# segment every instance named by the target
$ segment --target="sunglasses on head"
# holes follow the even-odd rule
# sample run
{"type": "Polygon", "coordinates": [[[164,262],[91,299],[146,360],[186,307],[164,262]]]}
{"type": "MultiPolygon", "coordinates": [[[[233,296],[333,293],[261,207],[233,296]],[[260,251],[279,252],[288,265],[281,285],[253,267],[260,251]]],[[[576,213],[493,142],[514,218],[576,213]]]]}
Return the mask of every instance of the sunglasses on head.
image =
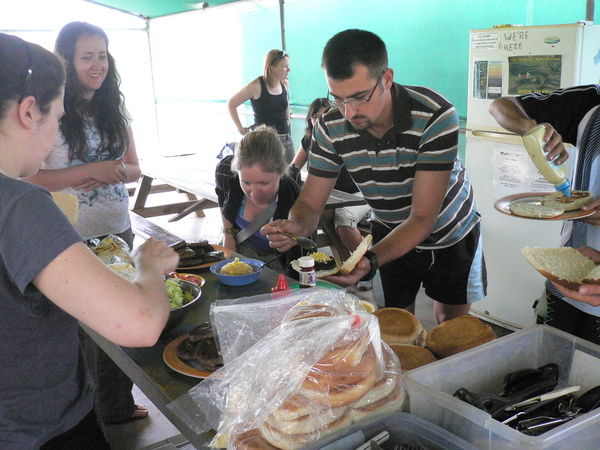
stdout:
{"type": "Polygon", "coordinates": [[[273,65],[279,60],[289,55],[284,50],[280,50],[273,59],[271,63],[271,65],[273,65]]]}

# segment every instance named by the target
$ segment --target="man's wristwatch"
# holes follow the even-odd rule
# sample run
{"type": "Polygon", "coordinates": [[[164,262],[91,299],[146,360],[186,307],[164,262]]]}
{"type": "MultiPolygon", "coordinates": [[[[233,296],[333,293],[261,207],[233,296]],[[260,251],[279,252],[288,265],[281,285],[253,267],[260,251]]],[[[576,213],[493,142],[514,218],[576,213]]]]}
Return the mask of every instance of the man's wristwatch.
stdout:
{"type": "Polygon", "coordinates": [[[379,264],[377,254],[369,250],[367,250],[364,255],[370,262],[370,271],[359,281],[369,281],[373,279],[379,266],[379,264]]]}

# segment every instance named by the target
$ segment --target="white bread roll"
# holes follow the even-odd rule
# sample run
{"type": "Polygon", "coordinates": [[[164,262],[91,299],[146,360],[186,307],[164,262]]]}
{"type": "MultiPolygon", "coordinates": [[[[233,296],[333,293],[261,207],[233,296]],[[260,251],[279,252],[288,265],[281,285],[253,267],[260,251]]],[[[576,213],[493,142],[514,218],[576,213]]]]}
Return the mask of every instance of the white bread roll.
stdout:
{"type": "Polygon", "coordinates": [[[581,284],[600,284],[600,270],[594,262],[575,249],[570,247],[550,248],[539,248],[525,247],[522,252],[528,262],[541,274],[548,279],[572,290],[577,290],[581,284]]]}

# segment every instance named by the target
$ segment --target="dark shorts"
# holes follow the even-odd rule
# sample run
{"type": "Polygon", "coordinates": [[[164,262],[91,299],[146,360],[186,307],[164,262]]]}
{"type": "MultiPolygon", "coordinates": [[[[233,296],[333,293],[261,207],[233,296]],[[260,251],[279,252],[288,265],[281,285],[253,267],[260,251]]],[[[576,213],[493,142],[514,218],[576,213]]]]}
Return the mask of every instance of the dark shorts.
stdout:
{"type": "MultiPolygon", "coordinates": [[[[447,248],[432,250],[414,249],[405,255],[385,265],[379,269],[384,293],[385,306],[405,308],[414,303],[418,291],[422,285],[427,295],[434,300],[447,305],[460,305],[472,303],[485,297],[487,289],[487,276],[480,235],[480,224],[477,224],[462,240],[447,248]]],[[[390,230],[374,222],[372,228],[374,241],[378,242],[388,234],[390,230]]]]}
{"type": "Polygon", "coordinates": [[[600,344],[600,317],[588,314],[578,309],[554,295],[546,290],[547,316],[543,319],[543,323],[598,345],[600,344]]]}
{"type": "Polygon", "coordinates": [[[74,427],[70,430],[52,439],[41,446],[41,450],[73,450],[77,449],[96,450],[110,450],[110,446],[103,434],[93,409],[92,411],[74,427]]]}

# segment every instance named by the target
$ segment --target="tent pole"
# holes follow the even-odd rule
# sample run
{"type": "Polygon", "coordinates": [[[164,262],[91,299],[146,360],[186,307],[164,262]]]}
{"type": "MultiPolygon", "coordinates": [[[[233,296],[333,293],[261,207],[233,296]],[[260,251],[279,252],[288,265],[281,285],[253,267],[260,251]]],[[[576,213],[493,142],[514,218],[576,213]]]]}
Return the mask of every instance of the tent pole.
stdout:
{"type": "Polygon", "coordinates": [[[285,26],[285,19],[284,6],[285,0],[279,0],[280,10],[280,26],[281,34],[282,50],[286,50],[285,26]]]}
{"type": "Polygon", "coordinates": [[[587,0],[586,3],[586,21],[594,21],[595,11],[595,0],[587,0]]]}

